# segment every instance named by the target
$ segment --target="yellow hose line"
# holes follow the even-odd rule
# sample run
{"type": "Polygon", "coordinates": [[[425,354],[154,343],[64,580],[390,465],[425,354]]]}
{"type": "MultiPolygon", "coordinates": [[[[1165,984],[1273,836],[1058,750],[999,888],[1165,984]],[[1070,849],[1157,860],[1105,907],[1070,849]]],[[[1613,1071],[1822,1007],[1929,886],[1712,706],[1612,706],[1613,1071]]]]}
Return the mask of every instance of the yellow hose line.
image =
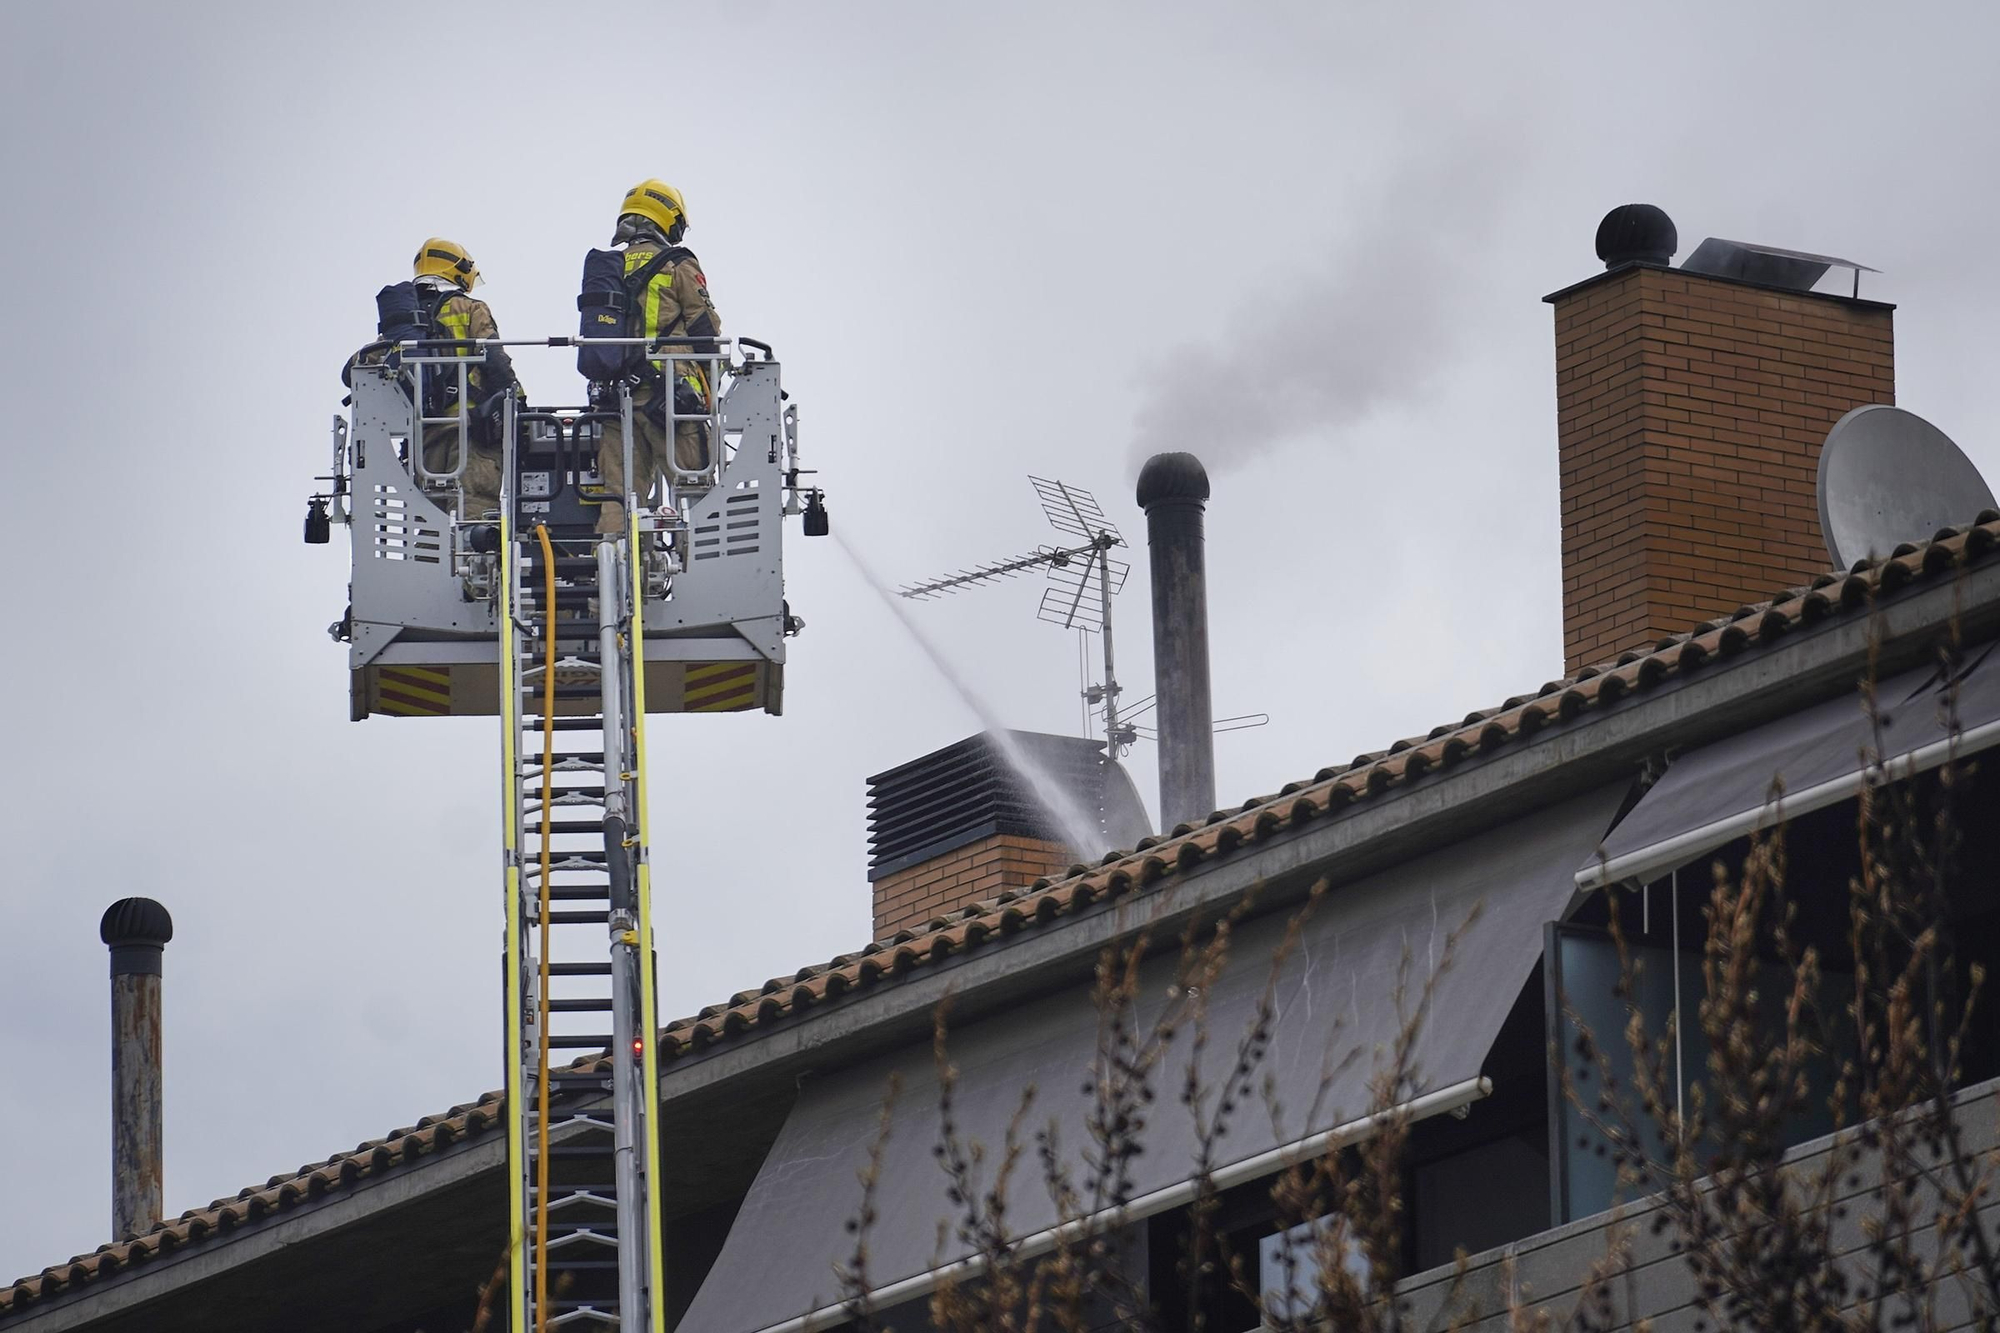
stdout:
{"type": "Polygon", "coordinates": [[[555,557],[545,524],[537,524],[536,533],[545,563],[545,648],[543,694],[543,731],[539,901],[540,943],[539,975],[538,1134],[535,1276],[535,1333],[545,1333],[547,1316],[547,1253],[550,1174],[549,1129],[550,972],[551,925],[550,921],[551,835],[554,694],[556,667],[556,590],[555,557]]]}

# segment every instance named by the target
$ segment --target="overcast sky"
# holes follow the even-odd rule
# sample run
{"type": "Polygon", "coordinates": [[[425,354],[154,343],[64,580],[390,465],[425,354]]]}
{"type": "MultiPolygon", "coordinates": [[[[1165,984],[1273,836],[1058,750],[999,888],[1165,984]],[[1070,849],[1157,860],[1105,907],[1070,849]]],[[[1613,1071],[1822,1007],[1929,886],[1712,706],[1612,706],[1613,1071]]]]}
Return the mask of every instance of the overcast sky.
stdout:
{"type": "MultiPolygon", "coordinates": [[[[684,189],[698,251],[728,328],[775,343],[839,531],[890,577],[915,578],[1045,541],[1029,472],[1093,488],[1136,546],[1119,642],[1129,698],[1151,691],[1137,462],[1155,447],[1190,447],[1207,459],[1216,713],[1269,712],[1272,726],[1218,740],[1219,795],[1232,803],[1540,684],[1561,671],[1552,337],[1543,294],[1593,273],[1592,231],[1609,206],[1650,200],[1675,216],[1686,252],[1708,234],[1847,255],[1884,270],[1862,292],[1899,303],[1899,396],[2000,474],[2000,433],[1988,387],[1996,353],[1994,20],[1985,6],[821,5],[738,0],[728,6],[5,5],[0,22],[0,380],[8,425],[0,515],[11,732],[0,814],[8,853],[0,937],[0,1282],[108,1239],[108,1013],[98,914],[121,895],[157,896],[178,923],[166,960],[166,1206],[175,1214],[433,1113],[499,1084],[498,733],[489,719],[347,722],[345,652],[323,633],[345,604],[346,548],[301,545],[302,498],[326,463],[340,361],[373,330],[372,295],[431,233],[469,246],[504,334],[571,333],[581,251],[606,242],[624,189],[655,174],[684,189]]],[[[791,647],[785,714],[666,719],[650,729],[664,1013],[677,1016],[867,940],[864,778],[978,726],[831,542],[788,543],[788,596],[809,627],[791,647]]],[[[1076,642],[1033,618],[1039,588],[1027,580],[918,609],[957,667],[1013,726],[1076,731],[1076,642]]],[[[527,352],[518,362],[537,401],[577,400],[571,357],[527,352]]],[[[1154,757],[1144,746],[1130,760],[1150,802],[1154,757]]]]}

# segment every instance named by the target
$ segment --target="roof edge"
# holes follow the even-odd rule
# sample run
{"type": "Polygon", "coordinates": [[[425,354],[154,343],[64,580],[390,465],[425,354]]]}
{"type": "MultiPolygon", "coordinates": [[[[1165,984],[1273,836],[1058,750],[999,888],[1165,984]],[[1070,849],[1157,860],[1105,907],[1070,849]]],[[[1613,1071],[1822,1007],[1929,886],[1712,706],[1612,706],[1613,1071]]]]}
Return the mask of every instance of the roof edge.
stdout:
{"type": "MultiPolygon", "coordinates": [[[[1212,818],[1203,827],[1044,889],[1011,893],[878,950],[882,976],[904,978],[919,961],[930,965],[887,988],[853,987],[820,999],[788,1023],[756,1026],[681,1054],[662,1069],[663,1100],[695,1095],[745,1073],[799,1059],[819,1065],[882,1023],[927,1016],[948,990],[961,1022],[1008,1003],[1034,976],[1091,966],[1104,944],[1142,929],[1168,933],[1191,912],[1261,886],[1268,911],[1282,907],[1306,888],[1281,883],[1303,867],[1332,868],[1335,883],[1349,882],[1417,848],[1470,836],[1629,770],[1665,744],[1701,744],[1755,721],[1823,700],[1849,687],[1874,651],[1884,670],[1901,670],[1928,653],[1967,603],[1984,611],[1961,625],[1975,641],[2000,636],[2000,564],[1977,573],[1978,589],[1933,586],[1871,618],[1835,619],[1807,629],[1767,652],[1716,652],[1709,668],[1641,692],[1624,684],[1612,706],[1562,718],[1567,690],[1535,699],[1546,717],[1521,744],[1505,744],[1449,769],[1437,762],[1371,801],[1339,777],[1212,818]],[[1020,928],[1045,911],[1036,899],[1081,888],[1086,899],[1035,931],[1020,928]],[[1011,909],[1026,919],[1010,932],[997,925],[981,938],[965,930],[1011,909]],[[1247,817],[1277,825],[1253,840],[1242,828],[1247,817]],[[828,1034],[817,1020],[837,1015],[838,1031],[828,1034]],[[933,941],[940,935],[954,940],[941,958],[933,941]]],[[[1412,747],[1367,766],[1420,756],[1427,747],[1412,747]]],[[[1638,672],[1623,668],[1593,679],[1626,681],[1638,672]]]]}

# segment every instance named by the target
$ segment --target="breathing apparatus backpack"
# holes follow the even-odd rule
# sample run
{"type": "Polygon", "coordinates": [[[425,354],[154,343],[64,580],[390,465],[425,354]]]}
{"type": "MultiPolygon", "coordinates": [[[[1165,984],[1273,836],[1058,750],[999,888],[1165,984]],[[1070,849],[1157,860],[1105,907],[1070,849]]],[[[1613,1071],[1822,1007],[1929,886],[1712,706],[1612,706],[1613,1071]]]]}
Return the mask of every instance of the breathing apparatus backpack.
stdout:
{"type": "MultiPolygon", "coordinates": [[[[684,249],[668,245],[628,275],[625,268],[625,251],[592,249],[586,256],[577,306],[580,313],[579,337],[644,338],[643,295],[652,278],[663,268],[690,254],[684,249]]],[[[594,384],[609,384],[628,379],[643,381],[657,379],[660,372],[645,356],[645,349],[638,345],[584,345],[578,346],[578,373],[594,384]]]]}
{"type": "MultiPolygon", "coordinates": [[[[404,281],[386,286],[378,292],[378,339],[387,342],[420,341],[437,337],[436,316],[439,308],[451,293],[412,281],[404,281]]],[[[447,366],[425,366],[423,375],[422,412],[428,416],[446,415],[452,410],[456,392],[456,377],[447,366]]]]}

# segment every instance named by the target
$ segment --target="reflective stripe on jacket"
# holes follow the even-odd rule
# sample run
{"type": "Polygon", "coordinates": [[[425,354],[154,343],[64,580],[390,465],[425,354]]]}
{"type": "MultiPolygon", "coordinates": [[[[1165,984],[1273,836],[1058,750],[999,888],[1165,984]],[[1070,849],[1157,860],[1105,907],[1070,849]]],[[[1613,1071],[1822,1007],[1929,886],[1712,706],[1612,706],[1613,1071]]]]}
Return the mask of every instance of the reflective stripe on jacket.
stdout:
{"type": "MultiPolygon", "coordinates": [[[[455,340],[496,339],[500,336],[496,321],[486,303],[463,293],[455,293],[440,303],[434,316],[439,336],[455,340]]],[[[512,371],[503,349],[492,349],[485,355],[485,367],[470,370],[470,381],[476,398],[487,391],[485,369],[512,371]]],[[[461,345],[456,350],[459,356],[473,356],[476,349],[461,345]]],[[[512,380],[509,372],[503,377],[512,380]]]]}
{"type": "MultiPolygon", "coordinates": [[[[649,279],[639,301],[642,314],[642,336],[649,338],[668,336],[720,337],[721,325],[697,257],[684,250],[682,258],[665,265],[649,279]]],[[[656,241],[640,240],[626,246],[624,253],[625,272],[629,275],[649,264],[662,248],[656,241]]],[[[674,367],[674,378],[688,383],[705,395],[708,386],[702,363],[678,360],[674,367]]]]}

